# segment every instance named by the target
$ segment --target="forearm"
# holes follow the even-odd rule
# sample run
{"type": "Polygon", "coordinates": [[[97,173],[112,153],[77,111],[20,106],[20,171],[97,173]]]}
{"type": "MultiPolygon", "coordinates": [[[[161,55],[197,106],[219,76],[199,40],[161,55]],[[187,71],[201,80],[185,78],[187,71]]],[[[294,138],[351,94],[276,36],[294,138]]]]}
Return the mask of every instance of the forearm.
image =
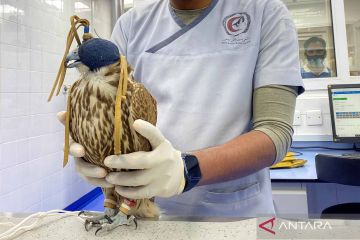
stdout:
{"type": "Polygon", "coordinates": [[[198,151],[194,153],[199,159],[202,176],[201,185],[225,181],[246,176],[282,160],[291,144],[293,131],[292,126],[297,93],[297,87],[272,85],[255,89],[253,96],[253,131],[240,136],[223,145],[203,150],[198,151]]]}
{"type": "Polygon", "coordinates": [[[230,180],[243,177],[251,174],[257,171],[270,166],[276,158],[276,149],[271,139],[265,134],[259,131],[250,131],[250,132],[237,137],[229,142],[222,145],[194,152],[194,155],[198,158],[202,174],[202,178],[199,185],[203,185],[230,180]]]}

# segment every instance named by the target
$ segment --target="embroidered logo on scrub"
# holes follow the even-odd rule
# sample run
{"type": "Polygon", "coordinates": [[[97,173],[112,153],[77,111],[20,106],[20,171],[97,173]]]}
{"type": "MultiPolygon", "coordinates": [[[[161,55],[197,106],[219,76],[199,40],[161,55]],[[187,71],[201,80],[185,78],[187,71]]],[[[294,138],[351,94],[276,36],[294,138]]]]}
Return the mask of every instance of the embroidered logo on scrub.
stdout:
{"type": "Polygon", "coordinates": [[[237,36],[243,33],[246,33],[249,29],[251,21],[250,15],[246,13],[235,13],[233,14],[228,16],[224,18],[223,23],[225,30],[228,35],[237,36]]]}

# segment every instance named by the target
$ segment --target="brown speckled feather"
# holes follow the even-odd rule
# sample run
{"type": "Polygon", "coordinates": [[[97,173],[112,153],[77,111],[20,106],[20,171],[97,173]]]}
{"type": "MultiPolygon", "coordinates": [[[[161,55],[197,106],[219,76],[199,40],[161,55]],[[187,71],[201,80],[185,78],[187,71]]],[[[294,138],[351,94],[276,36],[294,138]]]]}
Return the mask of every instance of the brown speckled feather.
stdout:
{"type": "MultiPolygon", "coordinates": [[[[100,166],[105,167],[103,163],[106,157],[114,154],[114,143],[113,139],[114,129],[114,113],[116,94],[119,80],[120,66],[120,62],[103,68],[98,71],[85,73],[82,78],[75,82],[71,92],[70,111],[70,133],[74,140],[84,146],[85,150],[84,160],[100,166]]],[[[148,141],[140,135],[136,133],[132,126],[133,122],[137,119],[142,119],[155,125],[157,113],[156,108],[156,101],[145,88],[142,84],[135,82],[129,73],[128,85],[126,96],[126,100],[123,100],[121,106],[122,110],[121,121],[122,121],[121,148],[121,153],[129,153],[137,151],[150,151],[151,147],[148,141]]],[[[137,210],[134,214],[143,217],[154,217],[159,213],[151,200],[145,199],[137,203],[137,210]]],[[[112,189],[103,189],[106,197],[119,203],[123,199],[112,189]]]]}

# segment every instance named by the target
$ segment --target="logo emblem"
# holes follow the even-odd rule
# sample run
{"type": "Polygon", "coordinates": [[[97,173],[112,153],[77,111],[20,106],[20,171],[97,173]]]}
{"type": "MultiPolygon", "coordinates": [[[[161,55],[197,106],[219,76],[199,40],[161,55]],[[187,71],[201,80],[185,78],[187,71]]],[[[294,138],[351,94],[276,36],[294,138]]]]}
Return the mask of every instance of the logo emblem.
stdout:
{"type": "Polygon", "coordinates": [[[245,33],[247,32],[250,26],[251,20],[250,15],[246,13],[236,13],[231,15],[230,15],[225,18],[224,17],[223,25],[227,34],[234,36],[236,36],[240,34],[245,33]]]}
{"type": "Polygon", "coordinates": [[[260,224],[259,223],[259,228],[260,228],[274,235],[276,234],[275,231],[272,230],[275,224],[275,218],[276,217],[272,218],[260,224]],[[270,228],[266,226],[266,225],[270,224],[270,228]]]}

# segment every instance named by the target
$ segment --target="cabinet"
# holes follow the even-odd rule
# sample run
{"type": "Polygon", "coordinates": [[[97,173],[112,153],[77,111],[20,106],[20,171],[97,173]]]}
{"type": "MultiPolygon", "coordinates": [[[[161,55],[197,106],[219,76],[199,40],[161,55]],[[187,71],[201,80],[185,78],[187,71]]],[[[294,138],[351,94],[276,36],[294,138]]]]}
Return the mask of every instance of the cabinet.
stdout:
{"type": "Polygon", "coordinates": [[[294,182],[295,183],[287,182],[272,182],[272,189],[273,199],[277,216],[278,217],[289,218],[293,217],[298,218],[308,218],[308,206],[307,199],[306,184],[302,183],[294,182]]]}

